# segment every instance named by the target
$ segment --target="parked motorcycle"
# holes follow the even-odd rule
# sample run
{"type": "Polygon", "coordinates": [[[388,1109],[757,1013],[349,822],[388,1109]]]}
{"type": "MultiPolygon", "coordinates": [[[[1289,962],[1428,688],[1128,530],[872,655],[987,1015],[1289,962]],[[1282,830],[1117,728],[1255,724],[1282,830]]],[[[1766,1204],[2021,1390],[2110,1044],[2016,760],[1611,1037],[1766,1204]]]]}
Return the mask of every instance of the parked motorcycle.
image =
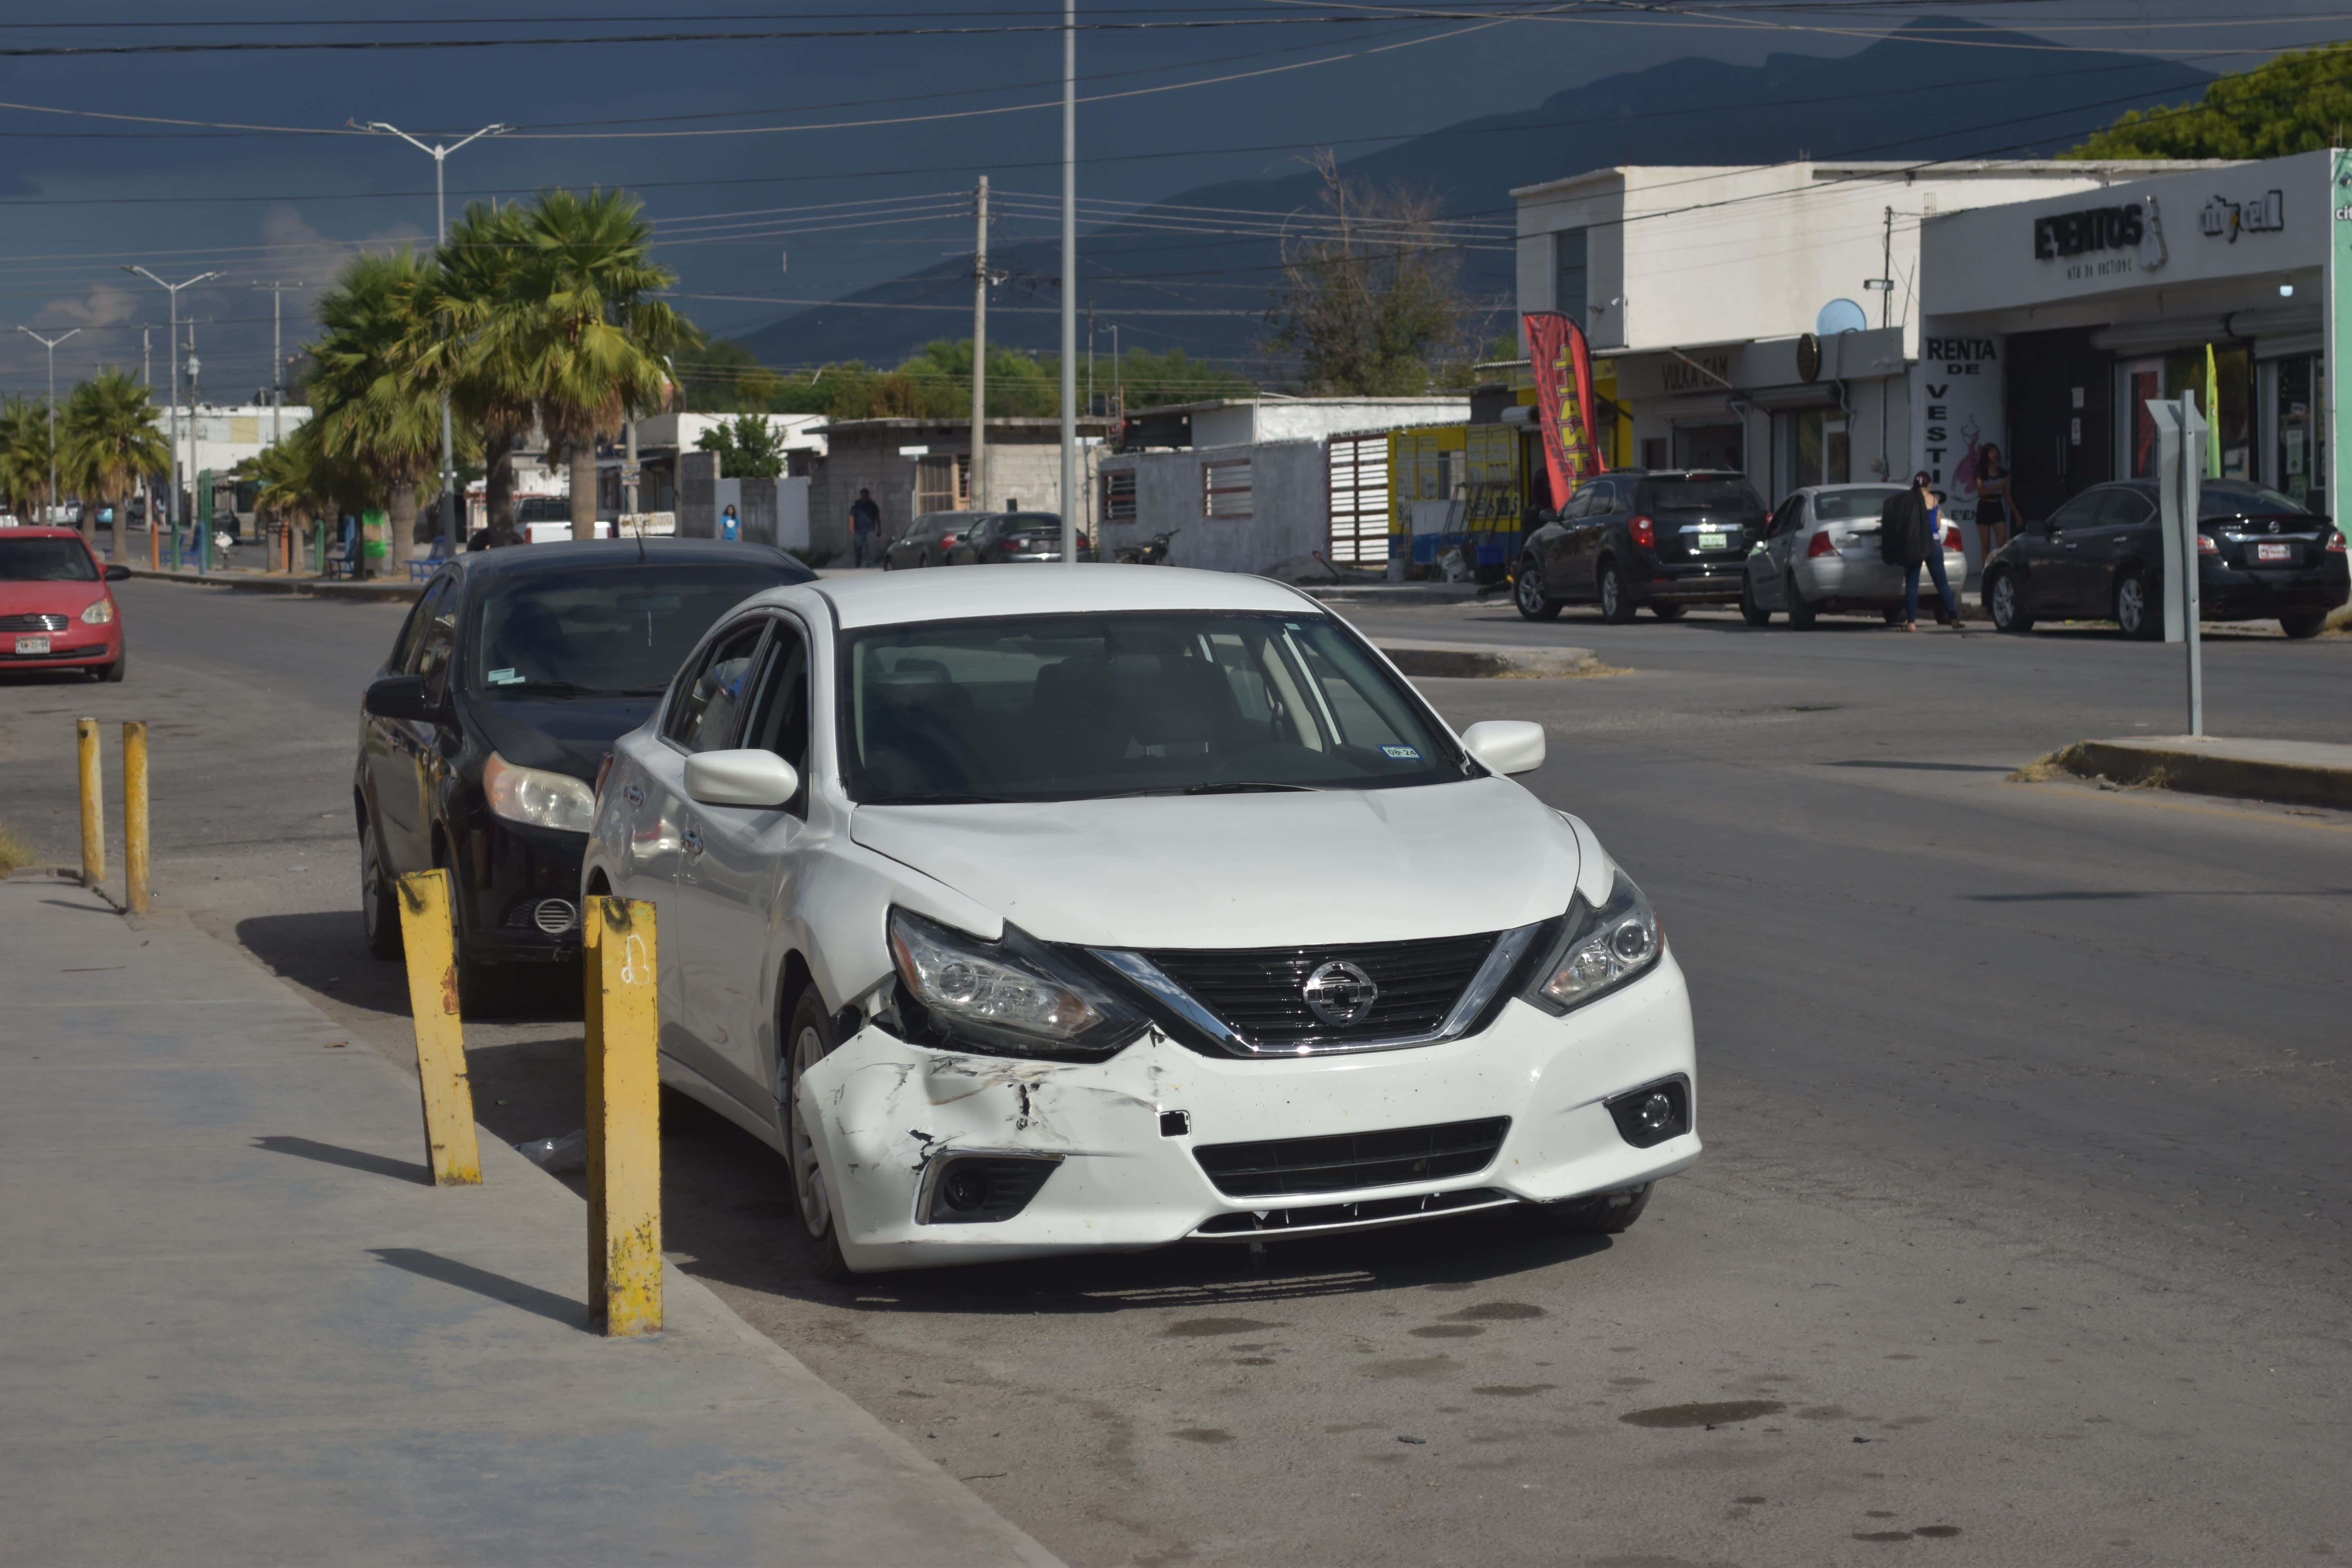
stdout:
{"type": "Polygon", "coordinates": [[[1114,553],[1114,561],[1118,563],[1150,565],[1169,565],[1171,542],[1181,529],[1159,533],[1150,541],[1140,545],[1118,548],[1114,553]]]}

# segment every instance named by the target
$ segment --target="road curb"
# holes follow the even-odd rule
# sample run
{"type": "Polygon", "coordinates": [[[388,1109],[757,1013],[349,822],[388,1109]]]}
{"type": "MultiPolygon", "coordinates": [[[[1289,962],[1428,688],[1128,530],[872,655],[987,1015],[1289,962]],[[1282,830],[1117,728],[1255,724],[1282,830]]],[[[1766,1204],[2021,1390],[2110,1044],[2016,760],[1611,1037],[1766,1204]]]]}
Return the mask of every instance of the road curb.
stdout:
{"type": "Polygon", "coordinates": [[[1486,592],[1500,592],[1500,588],[1484,589],[1474,584],[1291,584],[1298,591],[1320,602],[1339,604],[1381,604],[1404,605],[1455,605],[1479,603],[1486,592]]]}
{"type": "Polygon", "coordinates": [[[205,574],[128,566],[131,577],[231,589],[243,592],[306,596],[362,602],[413,603],[420,596],[424,584],[383,580],[359,582],[245,574],[229,572],[205,574]]]}
{"type": "Polygon", "coordinates": [[[2292,805],[2352,810],[2352,767],[2278,756],[2264,756],[2221,749],[2230,743],[2183,741],[2090,740],[2071,743],[2028,768],[2029,773],[2045,766],[2087,779],[2104,779],[2120,785],[2157,788],[2292,805]]]}
{"type": "Polygon", "coordinates": [[[1453,679],[1572,679],[1616,672],[1601,662],[1592,649],[1573,647],[1522,647],[1501,645],[1398,640],[1378,643],[1379,649],[1403,675],[1453,679]]]}

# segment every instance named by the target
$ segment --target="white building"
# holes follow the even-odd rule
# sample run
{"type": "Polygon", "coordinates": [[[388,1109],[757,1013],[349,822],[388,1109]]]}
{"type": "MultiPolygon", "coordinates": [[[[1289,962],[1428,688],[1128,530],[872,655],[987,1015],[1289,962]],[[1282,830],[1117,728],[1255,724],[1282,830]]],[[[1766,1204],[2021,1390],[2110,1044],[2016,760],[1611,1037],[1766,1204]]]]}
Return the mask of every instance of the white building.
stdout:
{"type": "Polygon", "coordinates": [[[283,435],[289,435],[312,416],[308,405],[289,405],[278,410],[266,405],[218,405],[201,404],[181,406],[174,427],[170,406],[158,407],[154,423],[169,437],[175,437],[184,480],[192,484],[194,475],[206,471],[222,476],[239,463],[259,455],[283,435]]]}
{"type": "Polygon", "coordinates": [[[2095,191],[2116,181],[2200,166],[2137,162],[1795,163],[1762,167],[1621,166],[1517,189],[1517,299],[1522,311],[1558,310],[1582,323],[1597,358],[1613,363],[1622,450],[1638,467],[1736,467],[1770,499],[1801,484],[1870,479],[1908,472],[1915,459],[1911,384],[1921,345],[1920,225],[1958,211],[2095,191]]]}

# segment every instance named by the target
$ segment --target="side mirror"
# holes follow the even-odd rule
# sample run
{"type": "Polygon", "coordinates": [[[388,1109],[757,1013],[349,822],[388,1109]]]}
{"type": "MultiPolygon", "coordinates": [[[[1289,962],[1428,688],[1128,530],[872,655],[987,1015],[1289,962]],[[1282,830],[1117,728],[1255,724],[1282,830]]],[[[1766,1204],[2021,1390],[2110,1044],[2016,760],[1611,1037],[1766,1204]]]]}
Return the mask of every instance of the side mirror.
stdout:
{"type": "Polygon", "coordinates": [[[381,678],[369,686],[363,699],[363,710],[373,717],[423,723],[436,723],[444,718],[443,709],[427,695],[422,674],[395,674],[381,678]]]}
{"type": "Polygon", "coordinates": [[[1461,740],[1471,756],[1492,773],[1507,775],[1534,771],[1542,765],[1546,757],[1546,733],[1541,724],[1522,721],[1486,721],[1473,724],[1462,733],[1461,740]]]}
{"type": "Polygon", "coordinates": [[[104,577],[106,581],[110,582],[128,580],[132,574],[131,568],[124,564],[116,563],[107,564],[104,570],[104,577]]]}
{"type": "Polygon", "coordinates": [[[797,770],[772,752],[755,748],[699,752],[687,758],[684,779],[687,795],[698,804],[770,809],[784,807],[799,792],[797,770]]]}

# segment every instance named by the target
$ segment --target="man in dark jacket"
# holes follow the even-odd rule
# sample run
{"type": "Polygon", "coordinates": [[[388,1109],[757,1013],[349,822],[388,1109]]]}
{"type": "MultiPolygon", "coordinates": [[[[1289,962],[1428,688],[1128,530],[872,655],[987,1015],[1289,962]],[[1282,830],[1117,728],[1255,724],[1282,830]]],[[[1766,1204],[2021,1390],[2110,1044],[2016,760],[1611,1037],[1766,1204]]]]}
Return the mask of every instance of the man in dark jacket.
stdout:
{"type": "Polygon", "coordinates": [[[1930,488],[1930,474],[1923,470],[1915,474],[1910,489],[1887,500],[1882,508],[1880,546],[1884,561],[1906,568],[1906,631],[1916,632],[1920,567],[1926,564],[1940,596],[1938,624],[1958,625],[1957,605],[1943,567],[1939,499],[1930,488]]]}

